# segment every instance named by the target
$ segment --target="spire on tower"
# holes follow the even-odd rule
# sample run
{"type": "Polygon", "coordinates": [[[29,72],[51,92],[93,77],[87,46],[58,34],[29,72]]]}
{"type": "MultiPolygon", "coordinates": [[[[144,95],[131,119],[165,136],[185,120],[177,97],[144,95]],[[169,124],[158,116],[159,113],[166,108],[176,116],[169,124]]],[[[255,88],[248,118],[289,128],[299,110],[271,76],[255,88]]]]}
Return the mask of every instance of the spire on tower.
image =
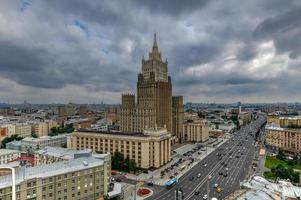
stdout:
{"type": "Polygon", "coordinates": [[[157,47],[156,35],[156,31],[154,34],[154,40],[153,47],[157,47]]]}

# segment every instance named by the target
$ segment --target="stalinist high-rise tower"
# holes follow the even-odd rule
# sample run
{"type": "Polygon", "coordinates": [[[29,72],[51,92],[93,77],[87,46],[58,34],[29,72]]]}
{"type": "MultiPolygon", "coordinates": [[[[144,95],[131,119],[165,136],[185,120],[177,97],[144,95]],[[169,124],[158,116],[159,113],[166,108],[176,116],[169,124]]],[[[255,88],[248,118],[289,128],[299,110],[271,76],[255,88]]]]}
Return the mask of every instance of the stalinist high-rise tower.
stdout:
{"type": "Polygon", "coordinates": [[[184,110],[183,105],[183,96],[172,97],[172,89],[171,78],[168,74],[167,60],[163,61],[157,44],[156,35],[155,33],[153,46],[148,59],[142,59],[142,72],[138,74],[137,91],[137,102],[133,94],[122,94],[121,117],[121,131],[132,132],[142,132],[145,128],[166,127],[169,132],[179,138],[182,132],[184,110]]]}

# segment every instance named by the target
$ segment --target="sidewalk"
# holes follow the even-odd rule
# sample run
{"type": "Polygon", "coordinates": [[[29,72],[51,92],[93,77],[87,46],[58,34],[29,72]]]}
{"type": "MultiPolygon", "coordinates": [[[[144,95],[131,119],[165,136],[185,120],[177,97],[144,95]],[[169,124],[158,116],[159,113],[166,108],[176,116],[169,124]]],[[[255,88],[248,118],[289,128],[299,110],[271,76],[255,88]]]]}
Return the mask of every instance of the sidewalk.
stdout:
{"type": "MultiPolygon", "coordinates": [[[[200,144],[188,144],[186,145],[181,146],[177,149],[174,150],[178,153],[176,153],[172,155],[172,160],[168,163],[160,168],[153,171],[148,171],[148,173],[143,173],[138,175],[128,174],[124,175],[129,179],[134,180],[141,182],[152,182],[156,185],[158,185],[162,186],[170,179],[168,176],[164,176],[164,178],[161,178],[161,171],[165,170],[165,169],[169,168],[180,159],[183,158],[181,159],[189,160],[189,158],[185,156],[182,155],[183,153],[191,150],[200,144]]],[[[171,170],[178,173],[177,178],[179,178],[185,174],[188,171],[202,160],[213,151],[218,147],[224,143],[229,139],[231,138],[231,134],[221,138],[222,142],[218,145],[213,148],[214,147],[207,147],[207,151],[200,151],[202,155],[197,155],[199,154],[195,153],[190,157],[194,159],[194,162],[189,165],[187,163],[185,169],[181,171],[178,169],[180,166],[177,169],[171,170]]],[[[184,162],[181,166],[185,165],[185,163],[184,162]]]]}

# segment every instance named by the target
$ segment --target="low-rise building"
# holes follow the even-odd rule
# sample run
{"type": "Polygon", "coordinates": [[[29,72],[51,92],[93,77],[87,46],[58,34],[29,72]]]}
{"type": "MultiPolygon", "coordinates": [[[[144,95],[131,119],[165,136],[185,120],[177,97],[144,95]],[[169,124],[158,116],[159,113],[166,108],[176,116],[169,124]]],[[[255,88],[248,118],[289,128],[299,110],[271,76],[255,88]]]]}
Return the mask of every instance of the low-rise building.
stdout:
{"type": "Polygon", "coordinates": [[[21,151],[21,141],[17,141],[15,140],[13,141],[12,141],[8,143],[7,143],[5,148],[8,149],[21,151]]]}
{"type": "MultiPolygon", "coordinates": [[[[18,200],[37,199],[46,200],[61,200],[72,199],[76,200],[103,199],[108,193],[110,181],[109,162],[102,157],[86,156],[87,157],[82,157],[65,161],[56,162],[33,167],[25,168],[20,167],[16,169],[16,175],[15,179],[16,183],[16,196],[18,200]]],[[[11,174],[3,176],[0,176],[0,199],[5,200],[12,200],[12,179],[11,174]]]]}
{"type": "Polygon", "coordinates": [[[266,126],[266,138],[265,136],[266,145],[270,146],[272,148],[279,149],[292,154],[300,154],[301,152],[301,130],[299,129],[288,129],[272,126],[266,126]]]}
{"type": "Polygon", "coordinates": [[[119,152],[123,154],[125,159],[127,158],[135,160],[137,167],[146,169],[151,168],[157,168],[165,164],[171,160],[171,134],[169,134],[165,128],[157,128],[155,129],[147,129],[142,133],[114,132],[97,131],[81,130],[77,132],[72,133],[70,140],[67,146],[70,148],[80,150],[87,149],[91,149],[96,152],[103,153],[109,153],[114,154],[114,152],[119,152]]]}
{"type": "Polygon", "coordinates": [[[209,130],[209,136],[215,138],[216,138],[220,137],[224,135],[224,132],[222,130],[218,129],[213,129],[209,130]]]}
{"type": "Polygon", "coordinates": [[[69,134],[60,134],[62,135],[54,136],[44,136],[39,138],[27,137],[22,140],[21,141],[21,150],[24,151],[32,150],[33,151],[41,149],[47,146],[52,146],[61,147],[66,145],[67,143],[67,135],[69,134]]]}
{"type": "Polygon", "coordinates": [[[2,129],[6,129],[5,133],[5,135],[3,131],[3,136],[0,137],[3,139],[6,137],[9,137],[16,134],[19,136],[24,138],[27,137],[31,136],[31,125],[26,123],[18,123],[14,124],[10,123],[8,124],[2,124],[1,127],[2,129]]]}
{"type": "Polygon", "coordinates": [[[252,117],[252,113],[250,112],[245,111],[243,112],[239,112],[238,117],[239,124],[242,126],[247,124],[251,122],[252,117]]]}
{"type": "Polygon", "coordinates": [[[37,135],[38,137],[47,136],[51,133],[51,129],[54,127],[58,127],[59,126],[57,122],[52,120],[46,120],[46,121],[35,123],[32,125],[32,133],[37,135]]]}
{"type": "Polygon", "coordinates": [[[8,164],[6,163],[13,161],[17,158],[20,157],[21,153],[20,151],[7,149],[0,149],[0,165],[4,164],[8,164]]]}
{"type": "Polygon", "coordinates": [[[204,120],[188,120],[184,122],[183,127],[183,132],[182,139],[183,141],[196,142],[203,142],[208,140],[209,138],[209,131],[208,122],[204,120]]]}

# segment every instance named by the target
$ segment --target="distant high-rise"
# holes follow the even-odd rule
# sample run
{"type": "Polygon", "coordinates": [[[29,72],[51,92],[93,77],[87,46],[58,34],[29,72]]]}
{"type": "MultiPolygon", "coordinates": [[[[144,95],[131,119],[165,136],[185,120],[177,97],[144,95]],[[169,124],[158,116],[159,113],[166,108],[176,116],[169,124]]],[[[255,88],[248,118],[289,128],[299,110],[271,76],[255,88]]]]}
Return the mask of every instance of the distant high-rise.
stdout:
{"type": "Polygon", "coordinates": [[[141,132],[147,128],[166,127],[168,131],[173,135],[177,135],[178,130],[182,130],[182,123],[183,117],[173,116],[179,114],[183,115],[183,111],[179,112],[183,106],[183,103],[179,103],[173,104],[172,97],[172,88],[171,79],[168,73],[167,60],[163,61],[157,44],[156,35],[155,33],[152,50],[149,54],[149,58],[147,59],[142,58],[142,72],[138,74],[137,91],[137,102],[134,94],[122,94],[121,117],[121,131],[136,132],[141,132]],[[173,105],[177,107],[175,112],[173,112],[173,105]]]}

